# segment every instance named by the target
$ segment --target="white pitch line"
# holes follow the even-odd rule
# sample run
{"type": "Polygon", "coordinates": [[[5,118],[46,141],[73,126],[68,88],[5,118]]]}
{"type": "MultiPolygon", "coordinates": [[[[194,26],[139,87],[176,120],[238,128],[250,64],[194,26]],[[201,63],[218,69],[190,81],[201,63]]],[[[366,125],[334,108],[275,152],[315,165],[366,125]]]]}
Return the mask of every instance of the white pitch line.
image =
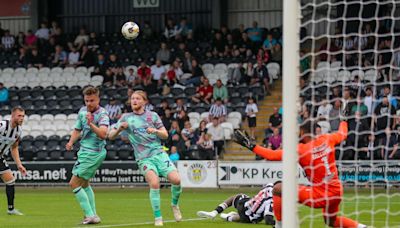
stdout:
{"type": "MultiPolygon", "coordinates": [[[[153,222],[148,222],[136,223],[124,224],[106,225],[92,226],[90,227],[97,228],[105,228],[114,227],[131,226],[149,225],[150,225],[154,224],[154,220],[153,222]]],[[[188,219],[184,219],[180,222],[195,221],[205,220],[208,218],[192,218],[188,219]]],[[[175,220],[165,220],[164,223],[169,223],[176,222],[175,220]]],[[[77,226],[79,227],[74,227],[76,228],[80,228],[83,226],[77,226]]]]}

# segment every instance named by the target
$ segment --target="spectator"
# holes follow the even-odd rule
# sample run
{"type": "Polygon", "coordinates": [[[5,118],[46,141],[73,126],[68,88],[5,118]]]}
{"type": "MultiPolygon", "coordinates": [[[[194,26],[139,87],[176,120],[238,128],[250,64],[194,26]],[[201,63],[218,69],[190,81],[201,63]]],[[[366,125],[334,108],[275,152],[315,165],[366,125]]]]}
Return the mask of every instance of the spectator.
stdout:
{"type": "Polygon", "coordinates": [[[2,26],[0,22],[0,37],[2,37],[4,35],[5,31],[2,27],[2,26]]]}
{"type": "Polygon", "coordinates": [[[268,63],[270,59],[270,55],[269,55],[268,51],[264,51],[261,47],[259,50],[258,48],[258,52],[256,56],[258,62],[259,61],[260,61],[264,63],[265,64],[267,64],[268,63]]]}
{"type": "Polygon", "coordinates": [[[363,88],[364,86],[358,75],[355,75],[353,81],[350,82],[350,87],[351,91],[355,96],[359,96],[364,95],[363,92],[364,92],[364,88],[363,88]]]}
{"type": "Polygon", "coordinates": [[[400,158],[398,151],[398,143],[396,135],[390,128],[386,128],[385,131],[385,136],[381,142],[380,154],[383,159],[396,159],[400,158]]]}
{"type": "Polygon", "coordinates": [[[343,106],[343,110],[348,110],[346,111],[350,112],[352,108],[355,103],[353,99],[352,98],[351,92],[349,88],[347,87],[345,87],[343,94],[342,102],[343,106]]]}
{"type": "Polygon", "coordinates": [[[186,18],[182,18],[180,21],[180,22],[177,28],[177,34],[179,34],[184,37],[187,37],[189,33],[192,33],[192,26],[189,24],[188,23],[186,18]]]}
{"type": "Polygon", "coordinates": [[[138,83],[139,85],[139,79],[135,73],[134,74],[134,70],[133,68],[129,68],[125,76],[126,76],[126,80],[127,84],[133,87],[137,85],[138,83]]]}
{"type": "Polygon", "coordinates": [[[213,96],[213,87],[209,84],[209,80],[206,78],[205,80],[204,78],[204,83],[196,89],[196,94],[192,97],[192,101],[196,103],[200,103],[202,102],[208,104],[210,104],[212,96],[213,96]]]}
{"type": "Polygon", "coordinates": [[[97,36],[95,32],[91,32],[89,36],[89,40],[87,44],[88,48],[92,50],[92,51],[96,51],[100,46],[98,40],[97,41],[97,36]]]}
{"type": "Polygon", "coordinates": [[[246,83],[244,79],[245,71],[245,70],[242,63],[240,61],[235,68],[228,68],[228,83],[235,85],[238,85],[242,83],[246,83]]]}
{"type": "Polygon", "coordinates": [[[175,77],[178,82],[180,82],[180,84],[183,84],[181,79],[184,73],[183,73],[180,63],[178,61],[174,61],[172,65],[173,65],[173,69],[175,74],[175,77]]]}
{"type": "Polygon", "coordinates": [[[169,40],[174,38],[178,32],[178,29],[176,25],[175,25],[173,20],[168,18],[167,23],[165,27],[164,34],[165,38],[167,38],[169,40]]]}
{"type": "Polygon", "coordinates": [[[171,128],[172,118],[171,110],[170,109],[166,109],[164,112],[165,114],[164,116],[160,116],[164,126],[165,126],[166,129],[170,129],[171,128]]]}
{"type": "Polygon", "coordinates": [[[102,75],[104,76],[106,72],[107,68],[107,67],[105,63],[105,58],[103,54],[99,54],[97,57],[97,62],[95,66],[94,73],[93,71],[92,75],[102,75]]]}
{"type": "Polygon", "coordinates": [[[5,51],[10,51],[14,48],[15,42],[15,41],[14,37],[10,35],[10,31],[9,30],[5,30],[4,32],[4,36],[1,39],[1,43],[2,47],[4,50],[5,51]]]}
{"type": "Polygon", "coordinates": [[[55,66],[63,67],[64,66],[67,64],[68,57],[66,52],[64,51],[63,50],[62,46],[58,45],[55,47],[55,51],[54,56],[52,60],[52,65],[55,66]]]}
{"type": "Polygon", "coordinates": [[[17,66],[20,67],[24,67],[26,68],[28,64],[28,58],[26,53],[26,49],[22,47],[20,48],[19,49],[19,54],[18,59],[16,63],[17,66]]]}
{"type": "Polygon", "coordinates": [[[302,73],[309,69],[310,69],[311,65],[310,60],[310,58],[305,56],[306,54],[305,50],[301,50],[300,53],[300,72],[302,73]]]}
{"type": "Polygon", "coordinates": [[[397,99],[392,95],[391,91],[390,86],[385,86],[383,90],[383,97],[387,97],[391,105],[396,109],[397,107],[397,99]]]}
{"type": "Polygon", "coordinates": [[[151,75],[151,71],[150,66],[149,68],[145,62],[141,62],[141,64],[137,71],[137,74],[139,78],[139,82],[145,86],[147,86],[151,84],[151,79],[152,79],[151,75]]]}
{"type": "Polygon", "coordinates": [[[48,41],[49,42],[44,42],[41,46],[41,50],[43,54],[44,57],[48,57],[47,58],[50,62],[52,59],[52,54],[54,54],[56,45],[55,39],[54,37],[50,37],[48,41]]]}
{"type": "Polygon", "coordinates": [[[61,28],[57,28],[56,31],[55,35],[53,37],[55,38],[56,44],[60,45],[64,47],[66,47],[67,43],[67,38],[65,34],[63,34],[63,32],[61,28]]]}
{"type": "Polygon", "coordinates": [[[369,115],[367,116],[371,116],[374,110],[374,98],[372,90],[369,86],[365,91],[366,95],[364,98],[364,104],[367,108],[368,110],[367,114],[369,115]]]}
{"type": "Polygon", "coordinates": [[[35,35],[38,39],[49,40],[50,31],[47,27],[47,24],[44,22],[43,21],[40,25],[40,29],[38,29],[35,34],[35,35]]]}
{"type": "Polygon", "coordinates": [[[181,132],[178,122],[179,121],[173,120],[172,119],[171,126],[169,132],[170,141],[175,141],[176,144],[180,139],[180,136],[181,132]]]}
{"type": "Polygon", "coordinates": [[[331,109],[332,111],[332,106],[328,101],[327,99],[323,99],[322,102],[322,104],[318,107],[317,116],[320,120],[328,120],[331,109]]]}
{"type": "Polygon", "coordinates": [[[276,39],[273,38],[272,34],[268,34],[267,37],[263,43],[263,48],[266,50],[272,51],[273,47],[278,43],[276,39]]]}
{"type": "Polygon", "coordinates": [[[337,87],[333,87],[331,97],[330,95],[330,100],[332,100],[336,98],[341,98],[342,96],[341,90],[339,86],[335,86],[337,87]]]}
{"type": "Polygon", "coordinates": [[[221,56],[224,52],[226,43],[225,40],[224,41],[220,32],[216,32],[215,35],[215,37],[212,43],[212,48],[215,55],[219,55],[221,56]]]}
{"type": "Polygon", "coordinates": [[[178,79],[177,77],[174,69],[174,65],[172,65],[174,64],[170,65],[166,75],[166,82],[168,86],[172,86],[176,84],[177,82],[178,84],[178,79]]]}
{"type": "Polygon", "coordinates": [[[124,68],[121,67],[117,68],[115,78],[116,81],[115,84],[117,87],[123,87],[127,85],[126,76],[124,74],[123,69],[124,68]]]}
{"type": "Polygon", "coordinates": [[[25,48],[26,47],[25,42],[25,34],[23,32],[19,32],[17,37],[16,38],[16,44],[18,48],[24,47],[22,48],[25,48]]]}
{"type": "Polygon", "coordinates": [[[224,144],[224,130],[219,123],[218,118],[214,118],[212,121],[212,123],[208,128],[207,133],[211,134],[214,146],[214,147],[217,151],[218,156],[221,156],[224,144]]]}
{"type": "Polygon", "coordinates": [[[161,45],[161,47],[156,54],[156,59],[161,61],[163,63],[161,64],[166,64],[170,63],[171,53],[165,42],[162,42],[161,45]]]}
{"type": "Polygon", "coordinates": [[[393,124],[393,115],[394,117],[396,111],[393,106],[389,103],[389,101],[387,97],[383,97],[382,102],[378,104],[374,111],[374,117],[373,126],[376,126],[377,136],[378,140],[381,141],[381,139],[385,137],[385,133],[383,133],[386,128],[390,128],[393,124]]]}
{"type": "Polygon", "coordinates": [[[183,111],[187,112],[187,106],[185,104],[184,100],[181,98],[177,98],[175,101],[175,107],[173,111],[172,112],[173,116],[175,119],[178,118],[178,114],[183,110],[183,111]]]}
{"type": "Polygon", "coordinates": [[[248,62],[247,65],[243,79],[240,81],[243,82],[249,85],[250,83],[251,85],[252,81],[254,75],[255,69],[252,62],[248,62]]]}
{"type": "MultiPolygon", "coordinates": [[[[183,72],[188,73],[193,73],[193,66],[192,62],[193,59],[191,53],[189,51],[185,51],[184,54],[182,62],[182,68],[183,72]]],[[[198,64],[196,60],[196,62],[196,67],[198,64]]],[[[196,70],[198,70],[197,68],[196,70]]]]}
{"type": "Polygon", "coordinates": [[[43,59],[36,48],[34,48],[31,50],[31,54],[28,57],[28,67],[34,67],[39,68],[43,67],[43,59]]]}
{"type": "MultiPolygon", "coordinates": [[[[354,159],[354,154],[355,150],[359,151],[360,150],[367,144],[369,132],[370,132],[370,128],[369,124],[366,120],[361,118],[362,117],[361,112],[357,111],[354,114],[354,118],[352,118],[348,120],[349,126],[349,133],[346,142],[346,147],[349,146],[352,148],[350,150],[346,150],[346,155],[342,158],[345,159],[354,159]]],[[[366,154],[360,154],[362,158],[366,154]]],[[[357,154],[357,158],[359,157],[357,154]]]]}
{"type": "Polygon", "coordinates": [[[247,34],[248,33],[242,33],[242,37],[240,41],[239,40],[238,45],[240,53],[244,55],[245,54],[247,50],[251,50],[253,47],[253,43],[249,38],[247,34]]]}
{"type": "Polygon", "coordinates": [[[262,41],[262,37],[263,33],[262,29],[258,28],[258,23],[255,21],[253,21],[253,27],[247,29],[247,33],[251,41],[252,41],[258,45],[260,45],[262,41]]]}
{"type": "Polygon", "coordinates": [[[272,51],[271,56],[271,62],[275,62],[279,64],[281,67],[282,65],[282,56],[283,58],[282,45],[279,43],[275,45],[272,51]]]}
{"type": "Polygon", "coordinates": [[[207,121],[205,120],[201,120],[199,124],[199,126],[194,132],[194,141],[198,142],[197,141],[201,138],[200,137],[207,133],[207,127],[206,129],[207,123],[207,121]]]}
{"type": "Polygon", "coordinates": [[[149,21],[145,21],[143,27],[141,28],[142,38],[145,40],[151,40],[153,38],[154,34],[153,28],[151,26],[149,21]]]}
{"type": "Polygon", "coordinates": [[[253,97],[249,97],[248,100],[245,110],[245,111],[247,118],[248,126],[250,130],[250,136],[254,141],[255,139],[255,131],[257,120],[256,121],[256,116],[258,112],[258,108],[253,97]]]}
{"type": "Polygon", "coordinates": [[[227,115],[227,109],[225,105],[223,104],[221,99],[219,98],[218,97],[215,101],[215,102],[211,107],[209,111],[209,119],[210,123],[214,118],[217,118],[219,122],[220,123],[224,122],[227,115]]]}
{"type": "Polygon", "coordinates": [[[9,102],[9,94],[8,90],[1,81],[0,84],[0,107],[1,107],[8,104],[9,102]]]}
{"type": "Polygon", "coordinates": [[[156,60],[156,64],[151,67],[152,80],[153,84],[157,85],[158,87],[162,87],[164,76],[165,78],[165,68],[162,64],[160,60],[156,60]]]}
{"type": "Polygon", "coordinates": [[[87,34],[85,29],[83,28],[81,28],[78,35],[75,39],[74,41],[74,45],[77,46],[77,49],[80,50],[82,46],[88,43],[89,41],[89,36],[87,34]]]}
{"type": "Polygon", "coordinates": [[[180,156],[176,146],[172,146],[171,148],[169,157],[172,162],[175,163],[180,160],[180,156]]]}
{"type": "Polygon", "coordinates": [[[273,135],[269,137],[268,142],[268,148],[275,150],[277,149],[281,149],[282,147],[282,137],[280,133],[278,128],[275,128],[273,131],[273,135]]]}
{"type": "Polygon", "coordinates": [[[74,46],[73,48],[72,46],[71,51],[68,55],[68,66],[72,67],[76,67],[79,63],[80,54],[74,46]]]}
{"type": "Polygon", "coordinates": [[[342,106],[341,101],[340,99],[335,99],[334,104],[332,108],[329,113],[329,122],[331,127],[331,131],[333,132],[338,130],[339,128],[340,123],[340,119],[339,117],[342,110],[341,109],[342,106]]]}
{"type": "Polygon", "coordinates": [[[257,63],[257,67],[254,70],[253,76],[252,80],[250,84],[252,85],[256,83],[260,83],[264,85],[266,92],[267,96],[268,95],[272,94],[270,93],[269,84],[270,80],[267,67],[263,64],[263,62],[259,60],[257,63]]]}
{"type": "Polygon", "coordinates": [[[193,143],[194,135],[194,130],[192,128],[191,124],[189,120],[186,120],[184,124],[184,128],[182,130],[181,136],[184,141],[187,148],[188,149],[189,149],[191,145],[195,143],[194,141],[193,143]]]}
{"type": "Polygon", "coordinates": [[[52,21],[51,24],[51,26],[49,30],[50,36],[54,36],[56,32],[56,29],[59,28],[58,22],[56,21],[52,21]]]}
{"type": "Polygon", "coordinates": [[[165,116],[165,112],[168,108],[168,110],[172,109],[170,108],[167,100],[166,99],[162,99],[160,104],[156,111],[159,116],[165,116]]]}
{"type": "MultiPolygon", "coordinates": [[[[266,129],[266,136],[267,136],[274,132],[272,131],[276,128],[281,129],[282,127],[282,116],[283,115],[279,114],[279,109],[276,107],[274,107],[273,110],[273,114],[270,116],[269,121],[269,128],[266,129]]],[[[304,113],[308,112],[309,111],[305,111],[304,113]]]]}
{"type": "Polygon", "coordinates": [[[361,117],[365,117],[368,113],[368,108],[363,102],[361,97],[359,95],[357,98],[357,104],[352,106],[352,110],[351,108],[350,113],[351,115],[355,115],[356,112],[359,112],[361,116],[361,117]]]}
{"type": "Polygon", "coordinates": [[[214,144],[211,135],[206,133],[207,134],[202,134],[197,143],[199,151],[200,159],[205,160],[213,160],[214,158],[214,144]]]}
{"type": "Polygon", "coordinates": [[[181,110],[177,115],[176,120],[178,123],[180,129],[183,129],[184,127],[185,122],[190,120],[189,119],[189,118],[185,110],[181,110]]]}
{"type": "Polygon", "coordinates": [[[110,120],[110,124],[112,124],[117,123],[120,118],[122,115],[122,111],[121,107],[117,102],[117,100],[113,97],[112,96],[109,100],[109,104],[106,105],[105,108],[107,110],[110,120]]]}
{"type": "Polygon", "coordinates": [[[114,85],[114,76],[115,76],[113,72],[109,69],[107,69],[104,76],[103,77],[103,86],[108,87],[110,87],[114,85]]]}
{"type": "Polygon", "coordinates": [[[214,100],[221,99],[225,104],[228,103],[228,91],[225,85],[224,86],[222,82],[219,78],[213,88],[213,98],[214,100]]]}
{"type": "Polygon", "coordinates": [[[389,153],[389,159],[400,159],[400,150],[399,146],[400,142],[400,116],[398,115],[395,120],[394,129],[393,127],[392,135],[393,139],[392,140],[393,145],[393,149],[391,153],[389,153]]]}
{"type": "Polygon", "coordinates": [[[96,65],[95,64],[95,58],[94,54],[89,48],[87,45],[85,45],[82,47],[82,51],[79,58],[79,64],[80,66],[84,66],[88,67],[96,65]]]}
{"type": "Polygon", "coordinates": [[[32,48],[36,45],[37,39],[37,37],[33,34],[32,30],[28,30],[27,34],[26,32],[25,40],[25,44],[27,47],[28,48],[32,48]]]}

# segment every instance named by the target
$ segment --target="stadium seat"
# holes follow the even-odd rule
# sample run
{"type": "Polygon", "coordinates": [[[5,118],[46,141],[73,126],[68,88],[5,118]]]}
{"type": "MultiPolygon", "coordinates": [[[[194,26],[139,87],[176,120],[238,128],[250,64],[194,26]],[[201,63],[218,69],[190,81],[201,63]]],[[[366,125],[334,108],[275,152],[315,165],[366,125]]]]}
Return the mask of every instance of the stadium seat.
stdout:
{"type": "Polygon", "coordinates": [[[317,68],[318,69],[328,69],[330,66],[329,62],[323,61],[322,61],[318,63],[317,68]]]}
{"type": "Polygon", "coordinates": [[[64,73],[70,73],[71,75],[75,73],[75,68],[73,67],[65,67],[63,70],[64,73]]]}
{"type": "Polygon", "coordinates": [[[75,152],[73,151],[66,151],[64,154],[64,160],[75,160],[76,156],[75,158],[75,152]]]}
{"type": "Polygon", "coordinates": [[[87,74],[88,70],[87,67],[83,66],[78,67],[76,68],[75,73],[80,73],[87,74]]]}
{"type": "Polygon", "coordinates": [[[335,69],[339,70],[341,66],[342,63],[339,61],[335,61],[331,63],[330,67],[331,69],[335,69]]]}
{"type": "Polygon", "coordinates": [[[214,72],[217,70],[223,70],[221,71],[226,72],[228,68],[226,64],[224,63],[219,63],[215,65],[214,68],[214,72]]]}
{"type": "Polygon", "coordinates": [[[366,71],[364,75],[364,80],[371,82],[375,82],[377,78],[378,72],[376,71],[377,70],[371,69],[367,71],[366,71]]]}
{"type": "Polygon", "coordinates": [[[188,113],[188,116],[191,121],[193,119],[199,121],[200,119],[200,114],[196,112],[192,112],[188,113]]]}
{"type": "Polygon", "coordinates": [[[39,74],[42,73],[50,74],[51,71],[50,68],[46,67],[41,67],[43,68],[39,69],[39,73],[38,71],[39,74]]]}
{"type": "Polygon", "coordinates": [[[49,155],[49,159],[55,161],[60,160],[64,157],[61,156],[63,156],[63,152],[61,151],[50,151],[49,155]]]}
{"type": "Polygon", "coordinates": [[[362,70],[355,70],[351,72],[351,79],[353,80],[355,76],[358,76],[360,80],[364,80],[364,71],[362,70]]]}
{"type": "Polygon", "coordinates": [[[203,71],[208,71],[212,72],[214,69],[214,65],[209,63],[206,63],[201,66],[203,71]]]}
{"type": "Polygon", "coordinates": [[[14,71],[14,74],[19,73],[19,74],[23,74],[23,76],[26,72],[26,69],[21,67],[18,67],[20,68],[16,68],[14,71]]]}
{"type": "Polygon", "coordinates": [[[58,114],[54,116],[54,120],[61,120],[66,121],[67,119],[67,115],[63,114],[58,114]]]}
{"type": "Polygon", "coordinates": [[[9,74],[13,74],[14,73],[14,69],[9,67],[2,70],[3,75],[5,73],[9,74]]]}
{"type": "Polygon", "coordinates": [[[346,82],[350,80],[351,78],[351,73],[349,71],[345,70],[341,71],[340,70],[337,76],[337,80],[342,82],[346,82]]]}
{"type": "Polygon", "coordinates": [[[30,68],[28,68],[26,72],[29,73],[39,74],[37,73],[39,72],[38,68],[32,67],[30,68]]]}

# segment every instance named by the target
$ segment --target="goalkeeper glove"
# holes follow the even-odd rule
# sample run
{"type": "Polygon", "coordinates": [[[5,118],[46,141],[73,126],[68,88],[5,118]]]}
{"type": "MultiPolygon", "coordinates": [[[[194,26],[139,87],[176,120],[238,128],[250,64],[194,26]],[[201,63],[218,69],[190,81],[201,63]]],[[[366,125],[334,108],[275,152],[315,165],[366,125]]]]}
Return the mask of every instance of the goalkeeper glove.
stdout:
{"type": "Polygon", "coordinates": [[[256,145],[253,143],[248,134],[246,131],[235,130],[234,135],[234,142],[235,142],[251,150],[253,150],[256,145]]]}

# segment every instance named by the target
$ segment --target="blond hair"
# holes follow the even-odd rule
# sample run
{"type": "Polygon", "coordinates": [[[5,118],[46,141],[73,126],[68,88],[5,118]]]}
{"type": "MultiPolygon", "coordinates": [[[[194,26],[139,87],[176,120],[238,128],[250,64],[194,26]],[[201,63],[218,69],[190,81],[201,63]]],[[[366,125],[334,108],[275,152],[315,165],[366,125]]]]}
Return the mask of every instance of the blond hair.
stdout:
{"type": "Polygon", "coordinates": [[[147,94],[146,92],[141,90],[136,90],[138,91],[134,91],[133,94],[136,94],[142,97],[144,99],[142,100],[148,101],[147,94]]]}
{"type": "Polygon", "coordinates": [[[96,95],[99,96],[100,94],[100,92],[98,88],[91,86],[87,87],[83,90],[83,95],[88,96],[92,95],[96,95]]]}

